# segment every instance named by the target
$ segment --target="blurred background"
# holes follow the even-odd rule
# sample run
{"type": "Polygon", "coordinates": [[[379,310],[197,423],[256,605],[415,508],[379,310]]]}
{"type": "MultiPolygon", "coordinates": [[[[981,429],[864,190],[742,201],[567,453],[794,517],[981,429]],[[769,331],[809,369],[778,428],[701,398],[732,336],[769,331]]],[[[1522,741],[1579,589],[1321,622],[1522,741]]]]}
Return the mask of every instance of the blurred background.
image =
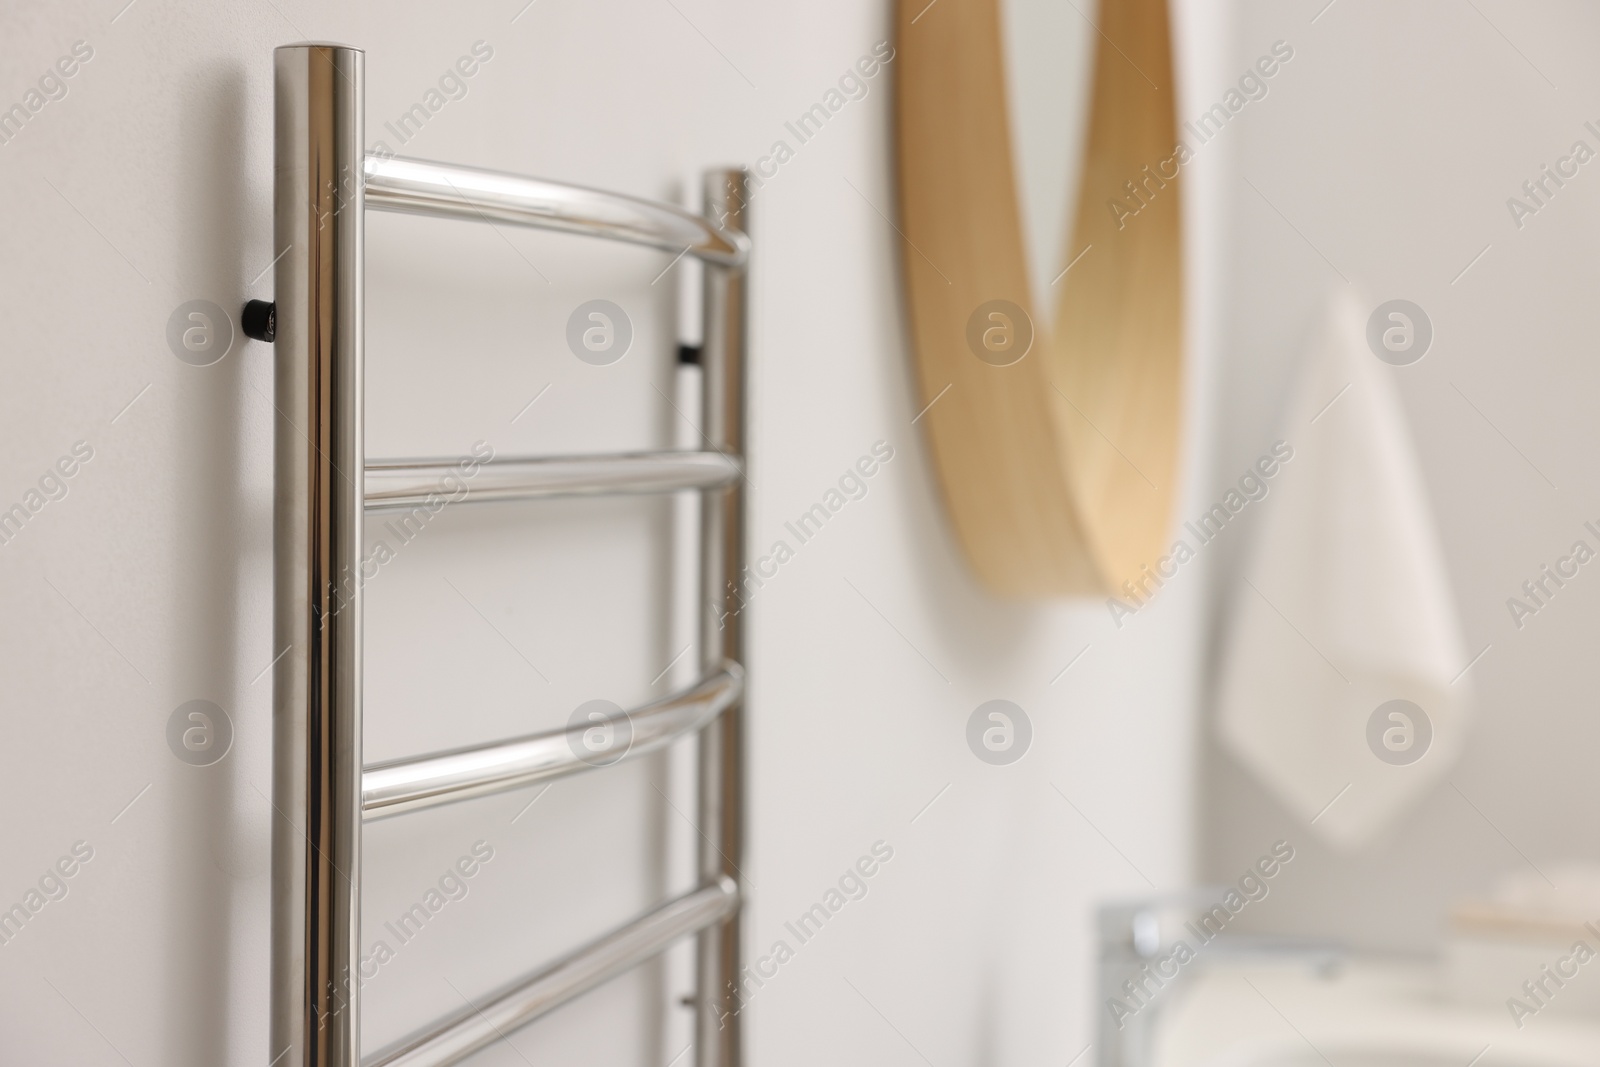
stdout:
{"type": "MultiPolygon", "coordinates": [[[[117,0],[12,10],[0,17],[0,103],[28,113],[0,129],[6,389],[0,391],[0,506],[29,512],[0,542],[5,744],[0,750],[0,905],[31,913],[0,942],[0,1032],[10,1063],[267,1064],[273,384],[270,349],[241,331],[205,366],[176,357],[168,321],[191,300],[236,310],[272,290],[272,47],[314,38],[366,49],[368,145],[679,202],[702,169],[770,160],[780,139],[794,147],[751,198],[750,549],[761,556],[864,455],[893,456],[750,600],[748,947],[795,950],[746,1004],[750,1063],[1573,1065],[1600,1059],[1600,973],[1574,945],[1600,950],[1594,688],[1600,587],[1576,542],[1600,551],[1587,294],[1596,281],[1600,80],[1589,63],[1600,17],[1588,4],[1499,0],[1177,0],[1170,6],[1177,123],[1199,119],[1281,42],[1293,55],[1183,166],[1183,395],[1170,536],[1199,548],[1152,597],[1015,600],[988,593],[952,533],[921,417],[897,226],[893,57],[801,144],[789,128],[867,55],[904,54],[885,0],[784,5],[723,0],[515,0],[455,5],[117,0]],[[222,759],[196,767],[168,739],[174,711],[197,699],[221,709],[231,740],[222,759]],[[1030,739],[1011,763],[987,761],[967,739],[976,708],[1000,699],[1025,712],[1030,739]],[[865,890],[801,944],[788,929],[863,856],[891,851],[865,890]],[[1282,441],[1294,452],[1211,541],[1186,534],[1282,441]],[[1186,931],[1220,904],[1229,916],[1215,945],[1186,931]],[[1153,982],[1182,939],[1197,959],[1153,982]],[[426,100],[466,56],[478,69],[426,100]],[[427,123],[394,126],[423,101],[427,123]]],[[[581,452],[694,445],[691,392],[674,360],[694,271],[668,255],[551,235],[382,215],[367,224],[368,456],[581,452]],[[635,332],[627,358],[602,367],[573,358],[564,334],[574,308],[596,298],[622,306],[635,332]]],[[[622,499],[448,510],[366,584],[366,758],[370,761],[561,726],[585,700],[641,704],[692,677],[689,515],[673,502],[622,499]]],[[[695,839],[688,753],[666,752],[616,770],[371,826],[364,837],[364,945],[482,843],[494,858],[362,988],[364,1045],[382,1045],[690,884],[695,839]]],[[[1091,1],[1012,0],[1003,5],[1010,124],[1031,285],[1043,292],[1066,264],[1099,11],[1091,1]]],[[[689,957],[680,948],[478,1054],[471,1063],[689,1063],[689,957]]],[[[933,0],[906,32],[964,0],[933,0]]]]}

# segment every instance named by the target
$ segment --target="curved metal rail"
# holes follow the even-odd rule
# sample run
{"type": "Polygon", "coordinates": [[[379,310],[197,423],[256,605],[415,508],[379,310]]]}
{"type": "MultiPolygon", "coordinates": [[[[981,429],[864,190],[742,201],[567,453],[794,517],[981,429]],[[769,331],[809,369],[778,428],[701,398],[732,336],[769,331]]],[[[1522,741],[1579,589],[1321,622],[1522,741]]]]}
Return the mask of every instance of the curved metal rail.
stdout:
{"type": "Polygon", "coordinates": [[[585,749],[585,734],[593,727],[587,723],[556,731],[367,766],[362,777],[362,817],[367,821],[525,786],[533,783],[609,765],[649,753],[703,727],[740,698],[743,688],[743,670],[730,662],[723,669],[686,690],[626,713],[620,728],[625,731],[617,750],[594,754],[585,749]]]}
{"type": "Polygon", "coordinates": [[[715,489],[738,480],[743,468],[738,458],[712,451],[664,451],[569,457],[509,457],[480,464],[469,480],[461,473],[459,461],[373,461],[365,467],[364,505],[367,512],[431,506],[440,499],[476,502],[548,498],[554,496],[672,492],[691,489],[715,489]]]}
{"type": "Polygon", "coordinates": [[[724,877],[669,902],[500,991],[484,1005],[470,1004],[455,1014],[361,1061],[361,1067],[443,1067],[453,1064],[666,949],[679,938],[706,929],[736,913],[740,893],[732,880],[724,877]]]}
{"type": "Polygon", "coordinates": [[[368,209],[477,221],[499,222],[598,237],[652,247],[679,254],[690,253],[707,262],[727,267],[742,267],[748,255],[749,239],[737,231],[720,229],[708,219],[670,205],[579,186],[508,173],[412,159],[368,154],[365,159],[365,204],[368,209]]]}

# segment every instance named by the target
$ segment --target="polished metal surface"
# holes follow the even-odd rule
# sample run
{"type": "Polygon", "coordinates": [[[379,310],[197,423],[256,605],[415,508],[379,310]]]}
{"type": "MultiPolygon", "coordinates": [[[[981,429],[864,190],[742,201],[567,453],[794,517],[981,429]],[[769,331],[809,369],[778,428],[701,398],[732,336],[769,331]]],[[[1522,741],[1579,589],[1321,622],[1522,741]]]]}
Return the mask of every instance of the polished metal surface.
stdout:
{"type": "MultiPolygon", "coordinates": [[[[1158,1062],[1163,1030],[1170,1027],[1173,1011],[1213,967],[1235,965],[1242,959],[1308,968],[1329,976],[1347,961],[1348,950],[1337,942],[1316,938],[1240,933],[1231,929],[1216,934],[1210,942],[1197,940],[1189,931],[1199,928],[1234,887],[1223,885],[1113,901],[1097,908],[1098,959],[1096,1003],[1107,1004],[1119,1000],[1136,1005],[1137,1011],[1120,1016],[1109,1010],[1097,1012],[1096,1067],[1149,1067],[1158,1062]],[[1179,954],[1177,968],[1171,975],[1165,969],[1179,947],[1190,941],[1197,941],[1203,949],[1190,958],[1179,954]]],[[[1405,1057],[1387,1063],[1416,1065],[1424,1062],[1405,1057]]]]}
{"type": "Polygon", "coordinates": [[[734,169],[707,176],[706,218],[650,202],[570,185],[462,167],[364,155],[362,55],[358,49],[303,43],[276,50],[275,244],[287,250],[276,264],[276,387],[274,575],[274,710],[270,1063],[277,1067],[360,1067],[358,993],[361,821],[521,786],[647,753],[699,730],[700,886],[430,1028],[364,1060],[364,1067],[438,1067],[453,1063],[663,950],[680,937],[698,933],[696,1056],[702,1067],[741,1067],[739,865],[743,860],[743,592],[746,286],[745,173],[734,169]],[[586,726],[361,768],[361,548],[365,510],[435,508],[453,500],[504,500],[591,493],[669,492],[703,490],[701,591],[704,601],[699,684],[628,713],[626,748],[595,759],[584,745],[586,726]],[[388,461],[366,466],[363,449],[363,218],[367,208],[512,224],[625,241],[705,260],[704,452],[506,459],[479,465],[468,479],[454,461],[388,461]]]}
{"type": "Polygon", "coordinates": [[[648,913],[490,997],[476,999],[460,1012],[366,1059],[362,1067],[440,1067],[457,1062],[524,1025],[661,952],[679,938],[718,922],[738,909],[738,889],[730,879],[719,879],[648,913]]]}
{"type": "Polygon", "coordinates": [[[591,728],[590,724],[441,753],[369,766],[364,773],[363,804],[367,821],[499,792],[628,760],[652,752],[704,726],[741,697],[743,670],[732,663],[687,690],[628,712],[621,750],[598,759],[584,747],[584,736],[591,728]]]}
{"type": "MultiPolygon", "coordinates": [[[[746,391],[747,279],[743,268],[705,269],[704,310],[702,431],[715,450],[744,457],[746,442],[746,391]]],[[[700,649],[702,670],[710,670],[725,660],[744,662],[745,532],[743,481],[702,497],[702,574],[703,616],[700,649]]],[[[726,878],[738,883],[742,876],[744,833],[744,728],[742,699],[700,733],[698,820],[700,835],[698,868],[703,883],[726,878]]],[[[734,910],[723,922],[704,928],[697,941],[696,1062],[702,1067],[742,1067],[741,914],[734,910]]],[[[742,234],[746,232],[747,174],[742,168],[708,173],[705,188],[705,215],[742,234]]]]}
{"type": "Polygon", "coordinates": [[[710,263],[734,267],[744,262],[749,246],[742,234],[719,229],[707,219],[664,204],[574,185],[494,171],[395,157],[368,156],[365,161],[367,207],[376,210],[520,225],[610,239],[694,255],[710,263]]]}
{"type": "Polygon", "coordinates": [[[715,452],[684,451],[631,453],[574,457],[507,457],[478,465],[471,477],[463,476],[460,461],[378,461],[366,465],[365,496],[367,511],[426,508],[434,510],[450,502],[480,502],[532,499],[571,495],[658,493],[722,487],[742,476],[739,459],[715,452]]]}
{"type": "Polygon", "coordinates": [[[278,1067],[356,1067],[359,1061],[356,963],[359,958],[359,896],[361,813],[361,613],[359,575],[363,514],[359,476],[363,468],[363,52],[335,45],[305,44],[278,48],[275,53],[275,247],[287,250],[276,263],[274,586],[274,648],[284,650],[273,670],[273,707],[270,1048],[262,1060],[278,1067]]]}

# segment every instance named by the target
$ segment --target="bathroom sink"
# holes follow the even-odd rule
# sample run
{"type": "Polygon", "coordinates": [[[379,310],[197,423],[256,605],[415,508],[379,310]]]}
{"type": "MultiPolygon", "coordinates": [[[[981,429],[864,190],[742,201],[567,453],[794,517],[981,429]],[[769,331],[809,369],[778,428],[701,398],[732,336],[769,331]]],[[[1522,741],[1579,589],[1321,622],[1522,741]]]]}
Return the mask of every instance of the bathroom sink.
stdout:
{"type": "Polygon", "coordinates": [[[1210,1061],[1218,1067],[1305,1067],[1354,1067],[1465,1067],[1469,1061],[1472,1067],[1575,1067],[1578,1061],[1567,1059],[1559,1060],[1497,1057],[1491,1050],[1474,1061],[1459,1056],[1432,1052],[1383,1051],[1366,1048],[1350,1048],[1328,1047],[1319,1052],[1303,1048],[1298,1050],[1286,1049],[1279,1052],[1260,1050],[1249,1052],[1242,1058],[1210,1061]]]}
{"type": "Polygon", "coordinates": [[[1600,1062],[1600,1020],[1558,1018],[1547,1014],[1528,1019],[1520,1030],[1503,1008],[1459,1004],[1451,998],[1434,963],[1354,958],[1333,969],[1278,959],[1219,961],[1200,969],[1162,1006],[1150,1067],[1469,1067],[1593,1067],[1600,1062]]]}

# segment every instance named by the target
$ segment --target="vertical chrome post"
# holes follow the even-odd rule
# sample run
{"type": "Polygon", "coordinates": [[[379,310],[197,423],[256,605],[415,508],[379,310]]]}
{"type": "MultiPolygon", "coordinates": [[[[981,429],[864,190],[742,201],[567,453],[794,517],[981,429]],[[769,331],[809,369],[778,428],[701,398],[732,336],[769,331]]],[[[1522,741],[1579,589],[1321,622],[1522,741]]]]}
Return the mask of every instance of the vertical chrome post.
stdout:
{"type": "MultiPolygon", "coordinates": [[[[702,431],[715,448],[739,457],[746,456],[746,383],[747,279],[744,269],[706,265],[704,272],[703,402],[702,431]]],[[[743,575],[745,564],[744,479],[722,490],[703,493],[701,579],[704,589],[701,659],[702,672],[716,671],[727,658],[744,663],[743,575]]],[[[725,877],[742,883],[744,820],[744,716],[742,699],[701,732],[699,748],[699,870],[703,884],[725,877]]],[[[697,996],[696,1055],[698,1067],[742,1067],[743,1055],[740,977],[742,909],[737,909],[724,921],[702,931],[697,940],[697,996]]],[[[705,213],[725,228],[746,233],[747,174],[741,169],[710,171],[705,178],[705,213]]]]}
{"type": "Polygon", "coordinates": [[[298,43],[275,51],[275,249],[283,253],[276,266],[276,382],[274,576],[274,649],[283,653],[274,670],[274,706],[270,1062],[276,1067],[359,1067],[356,966],[359,959],[359,877],[361,818],[361,582],[363,441],[363,52],[335,45],[298,43]]]}

